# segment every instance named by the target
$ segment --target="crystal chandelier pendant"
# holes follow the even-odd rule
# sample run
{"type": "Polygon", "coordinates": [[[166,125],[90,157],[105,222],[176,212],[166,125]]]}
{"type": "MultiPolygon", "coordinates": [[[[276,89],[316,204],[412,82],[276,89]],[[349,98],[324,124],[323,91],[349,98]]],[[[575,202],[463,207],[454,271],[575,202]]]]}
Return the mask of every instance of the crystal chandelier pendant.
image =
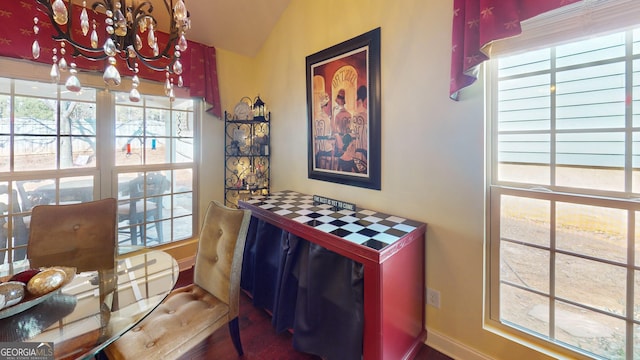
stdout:
{"type": "Polygon", "coordinates": [[[67,71],[68,69],[68,64],[65,58],[63,57],[61,57],[58,63],[59,70],[63,72],[67,71]]]}
{"type": "Polygon", "coordinates": [[[58,82],[60,78],[60,74],[57,61],[58,61],[57,52],[55,48],[51,50],[53,51],[52,62],[53,62],[50,73],[50,76],[53,82],[56,83],[58,82]]]}
{"type": "Polygon", "coordinates": [[[141,100],[141,96],[139,90],[136,88],[132,88],[129,94],[129,100],[132,102],[136,103],[140,101],[141,100]]]}
{"type": "Polygon", "coordinates": [[[66,60],[64,56],[66,54],[65,43],[66,42],[62,42],[61,45],[60,51],[61,57],[58,63],[59,70],[63,72],[67,71],[68,69],[68,65],[66,60]]]}
{"type": "MultiPolygon", "coordinates": [[[[32,46],[32,55],[34,59],[38,59],[40,55],[40,46],[38,41],[37,39],[33,41],[32,46]]],[[[33,22],[34,20],[34,27],[33,25],[34,34],[37,36],[39,32],[38,19],[37,17],[34,17],[33,22]]]]}
{"type": "Polygon", "coordinates": [[[98,47],[99,40],[98,35],[96,31],[96,24],[94,19],[93,24],[93,28],[92,32],[90,36],[91,47],[94,49],[97,49],[98,47]]]}
{"type": "Polygon", "coordinates": [[[157,38],[155,43],[154,43],[152,47],[153,51],[154,57],[158,57],[159,55],[159,49],[157,41],[157,38]]]}
{"type": "Polygon", "coordinates": [[[138,65],[136,62],[135,66],[134,71],[135,74],[132,79],[132,88],[129,94],[129,98],[131,102],[138,102],[142,99],[141,98],[140,94],[137,88],[138,88],[140,82],[137,74],[138,72],[138,65]]]}
{"type": "Polygon", "coordinates": [[[109,35],[113,35],[115,30],[114,31],[114,26],[113,13],[111,10],[107,10],[105,14],[106,14],[106,17],[105,22],[106,26],[105,28],[107,32],[109,35]]]}
{"type": "Polygon", "coordinates": [[[187,10],[185,4],[182,0],[178,0],[175,5],[174,8],[174,18],[177,22],[181,22],[187,18],[187,10]]]}
{"type": "Polygon", "coordinates": [[[178,75],[181,75],[183,71],[183,67],[179,59],[178,59],[174,62],[173,67],[173,72],[178,75]]]}
{"type": "Polygon", "coordinates": [[[120,11],[121,6],[120,2],[116,2],[116,10],[113,17],[115,29],[114,30],[116,35],[122,37],[126,35],[127,33],[127,24],[126,19],[121,10],[120,11]]]}
{"type": "Polygon", "coordinates": [[[112,86],[118,86],[121,82],[121,77],[119,72],[115,65],[117,60],[113,57],[109,57],[108,61],[109,65],[106,68],[103,75],[103,79],[107,85],[112,86]]]}
{"type": "Polygon", "coordinates": [[[167,97],[172,89],[172,84],[170,81],[170,75],[168,71],[166,73],[165,87],[164,85],[165,95],[167,95],[167,97]]]}
{"type": "Polygon", "coordinates": [[[83,8],[80,17],[81,25],[81,29],[84,36],[86,36],[89,30],[89,18],[86,9],[86,1],[83,1],[83,8]]]}
{"type": "Polygon", "coordinates": [[[141,39],[138,33],[137,35],[136,33],[135,38],[135,49],[139,51],[142,49],[143,44],[141,39]]]}
{"type": "Polygon", "coordinates": [[[69,78],[66,81],[65,86],[69,91],[74,92],[79,92],[82,88],[81,84],[79,80],[76,75],[77,74],[76,65],[75,63],[71,63],[70,74],[69,78]]]}
{"type": "Polygon", "coordinates": [[[52,66],[50,73],[50,76],[52,80],[52,82],[56,83],[58,82],[60,78],[60,74],[59,70],[58,65],[57,63],[53,63],[52,66]]]}
{"type": "Polygon", "coordinates": [[[53,13],[53,17],[55,22],[60,25],[63,25],[67,24],[68,20],[68,11],[63,1],[61,0],[55,0],[52,5],[53,13]]]}
{"type": "Polygon", "coordinates": [[[103,48],[104,48],[104,52],[107,56],[112,57],[116,55],[117,51],[116,46],[112,38],[109,37],[105,42],[103,48]]]}
{"type": "Polygon", "coordinates": [[[184,33],[179,37],[178,47],[180,51],[184,51],[187,49],[188,45],[188,43],[184,34],[184,33]]]}
{"type": "Polygon", "coordinates": [[[149,31],[147,37],[147,42],[149,46],[153,48],[154,44],[156,44],[156,39],[154,30],[153,25],[150,25],[149,27],[149,31]]]}
{"type": "Polygon", "coordinates": [[[144,33],[147,29],[147,23],[146,18],[141,18],[138,22],[138,26],[140,33],[144,33]]]}
{"type": "Polygon", "coordinates": [[[184,85],[183,79],[182,76],[179,76],[178,79],[178,84],[177,82],[178,87],[182,88],[184,85]]]}
{"type": "Polygon", "coordinates": [[[34,59],[38,59],[40,55],[40,48],[39,44],[37,40],[34,40],[33,44],[32,45],[32,55],[34,59]]]}
{"type": "Polygon", "coordinates": [[[175,99],[175,94],[173,84],[173,82],[171,82],[170,90],[169,91],[168,96],[170,101],[173,102],[175,99]]]}

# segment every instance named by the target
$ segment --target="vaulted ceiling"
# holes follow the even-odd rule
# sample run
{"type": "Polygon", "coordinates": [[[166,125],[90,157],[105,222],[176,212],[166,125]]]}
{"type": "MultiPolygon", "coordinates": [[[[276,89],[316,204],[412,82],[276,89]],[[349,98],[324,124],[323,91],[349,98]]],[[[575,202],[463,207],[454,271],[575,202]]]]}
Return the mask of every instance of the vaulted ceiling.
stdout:
{"type": "MultiPolygon", "coordinates": [[[[187,34],[187,39],[252,57],[257,54],[281,15],[291,0],[184,0],[191,17],[192,28],[187,34]]],[[[163,5],[158,4],[157,9],[164,9],[163,5]]]]}

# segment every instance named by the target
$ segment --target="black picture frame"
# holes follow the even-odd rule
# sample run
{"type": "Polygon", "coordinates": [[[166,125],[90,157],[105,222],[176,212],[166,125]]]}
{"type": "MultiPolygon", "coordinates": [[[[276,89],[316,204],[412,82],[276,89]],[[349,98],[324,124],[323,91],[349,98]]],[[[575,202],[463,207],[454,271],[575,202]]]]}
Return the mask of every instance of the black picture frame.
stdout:
{"type": "Polygon", "coordinates": [[[308,125],[308,178],[378,190],[381,189],[380,165],[381,143],[380,106],[381,100],[380,77],[380,27],[313,54],[306,57],[306,73],[308,125]]]}

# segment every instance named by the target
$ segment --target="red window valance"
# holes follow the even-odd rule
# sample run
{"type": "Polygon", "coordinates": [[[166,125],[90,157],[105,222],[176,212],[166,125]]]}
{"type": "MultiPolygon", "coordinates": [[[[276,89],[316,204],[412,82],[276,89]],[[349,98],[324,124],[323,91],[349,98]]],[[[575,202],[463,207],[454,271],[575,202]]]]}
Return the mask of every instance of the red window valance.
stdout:
{"type": "Polygon", "coordinates": [[[451,98],[456,99],[459,91],[465,87],[470,85],[476,80],[477,67],[490,57],[482,50],[493,41],[521,34],[521,22],[525,20],[548,11],[579,1],[580,0],[454,0],[452,32],[452,48],[450,94],[451,98]]]}

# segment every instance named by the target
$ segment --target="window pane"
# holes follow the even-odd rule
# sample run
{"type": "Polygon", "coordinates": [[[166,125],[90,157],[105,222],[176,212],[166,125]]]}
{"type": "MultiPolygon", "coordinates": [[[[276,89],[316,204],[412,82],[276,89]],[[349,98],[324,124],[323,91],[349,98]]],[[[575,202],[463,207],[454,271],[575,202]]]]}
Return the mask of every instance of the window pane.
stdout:
{"type": "Polygon", "coordinates": [[[557,67],[562,67],[593,62],[613,58],[625,56],[625,33],[621,32],[605,36],[596,37],[585,40],[570,43],[556,47],[557,67]]]}
{"type": "Polygon", "coordinates": [[[550,239],[550,205],[549,201],[522,197],[501,195],[500,238],[505,239],[517,242],[522,242],[541,246],[549,248],[550,239]]]}
{"type": "Polygon", "coordinates": [[[596,257],[613,261],[626,262],[627,256],[627,214],[625,210],[585,205],[558,202],[556,213],[556,242],[557,248],[579,254],[596,257]]]}
{"type": "Polygon", "coordinates": [[[193,191],[193,173],[192,169],[177,169],[179,170],[174,170],[173,175],[173,184],[174,192],[178,193],[179,192],[188,192],[193,191]]]}
{"type": "Polygon", "coordinates": [[[503,322],[507,322],[545,336],[549,336],[549,298],[545,296],[540,295],[508,285],[502,284],[500,287],[500,318],[503,322]]]}
{"type": "Polygon", "coordinates": [[[549,129],[550,125],[550,78],[548,74],[520,77],[510,80],[504,80],[499,82],[498,125],[498,131],[511,131],[534,130],[549,129]]]}
{"type": "Polygon", "coordinates": [[[611,133],[573,133],[557,135],[557,145],[556,160],[558,165],[556,180],[557,185],[601,190],[624,191],[625,140],[625,134],[621,132],[611,133]]]}
{"type": "Polygon", "coordinates": [[[15,134],[46,135],[57,134],[57,118],[56,113],[57,105],[57,101],[49,99],[32,98],[24,97],[15,97],[14,130],[15,134]]]}
{"type": "Polygon", "coordinates": [[[626,297],[626,271],[624,267],[616,266],[568,255],[558,254],[555,262],[556,274],[556,296],[560,298],[608,312],[620,315],[625,315],[626,297]]]}
{"type": "Polygon", "coordinates": [[[170,112],[168,109],[158,109],[148,108],[146,112],[146,117],[145,136],[150,137],[166,136],[169,134],[170,120],[169,122],[170,112]]]}
{"type": "Polygon", "coordinates": [[[616,128],[625,127],[625,108],[626,104],[625,85],[625,62],[617,62],[598,66],[568,70],[556,73],[556,120],[558,129],[616,128]]]}
{"type": "Polygon", "coordinates": [[[9,172],[10,166],[10,157],[11,153],[10,148],[10,140],[12,138],[8,135],[0,135],[0,172],[9,172]]]}
{"type": "Polygon", "coordinates": [[[499,62],[500,76],[505,77],[534,72],[542,70],[548,70],[550,67],[550,49],[540,49],[542,50],[528,52],[524,54],[501,58],[499,62]]]}
{"type": "Polygon", "coordinates": [[[47,170],[56,169],[57,155],[57,136],[14,136],[14,170],[19,171],[47,170]]]}
{"type": "Polygon", "coordinates": [[[560,301],[556,301],[555,317],[556,321],[556,329],[555,333],[558,340],[565,343],[590,352],[607,359],[625,359],[625,321],[579,307],[564,303],[560,301]]]}
{"type": "Polygon", "coordinates": [[[81,176],[77,177],[60,178],[59,200],[59,204],[70,203],[86,202],[94,200],[93,192],[94,194],[94,180],[92,176],[81,176]]]}
{"type": "Polygon", "coordinates": [[[498,141],[499,181],[520,182],[538,184],[549,184],[550,143],[548,134],[499,134],[498,141]]]}
{"type": "Polygon", "coordinates": [[[96,166],[95,156],[96,138],[94,137],[72,137],[71,139],[67,138],[62,138],[61,141],[61,168],[87,168],[96,166]],[[67,149],[66,142],[71,141],[71,149],[67,149]],[[71,150],[71,155],[67,152],[71,150]]]}
{"type": "Polygon", "coordinates": [[[94,103],[88,103],[64,101],[61,104],[62,109],[61,126],[60,133],[66,135],[70,134],[74,135],[83,136],[96,135],[96,109],[94,103]]]}
{"type": "Polygon", "coordinates": [[[193,139],[189,138],[179,138],[175,140],[175,148],[176,150],[174,154],[175,157],[174,162],[177,163],[186,163],[194,161],[194,148],[193,139]]]}
{"type": "Polygon", "coordinates": [[[11,119],[11,95],[4,95],[0,94],[0,121],[0,134],[8,134],[10,129],[11,119]]]}
{"type": "Polygon", "coordinates": [[[529,246],[506,242],[502,242],[500,255],[501,259],[501,280],[518,286],[534,290],[548,294],[550,290],[549,279],[550,260],[548,251],[534,248],[529,246]]]}
{"type": "Polygon", "coordinates": [[[186,216],[180,217],[174,219],[173,237],[174,241],[179,240],[186,239],[192,236],[193,232],[192,228],[193,220],[193,216],[186,216]]]}
{"type": "Polygon", "coordinates": [[[143,164],[143,156],[144,140],[143,136],[144,128],[144,108],[133,106],[116,106],[116,116],[115,131],[116,135],[115,148],[116,152],[115,156],[116,165],[138,165],[143,164]]]}
{"type": "Polygon", "coordinates": [[[640,60],[633,60],[633,70],[632,77],[633,75],[632,84],[633,85],[632,92],[632,108],[633,126],[636,127],[640,126],[640,60]]]}

